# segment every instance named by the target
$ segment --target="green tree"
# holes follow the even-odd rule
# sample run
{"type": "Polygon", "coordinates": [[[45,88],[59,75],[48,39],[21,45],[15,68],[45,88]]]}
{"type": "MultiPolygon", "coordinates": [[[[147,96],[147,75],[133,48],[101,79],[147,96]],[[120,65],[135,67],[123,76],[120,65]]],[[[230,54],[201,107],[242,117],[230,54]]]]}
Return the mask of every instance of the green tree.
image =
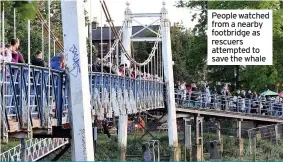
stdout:
{"type": "MultiPolygon", "coordinates": [[[[27,40],[28,32],[27,19],[31,19],[30,31],[31,37],[30,42],[31,40],[31,56],[35,55],[35,52],[42,49],[42,22],[38,19],[37,14],[38,9],[46,17],[47,13],[46,6],[46,1],[32,1],[32,3],[28,3],[27,1],[5,1],[1,3],[4,5],[5,21],[5,43],[8,43],[13,38],[15,33],[16,37],[20,39],[20,51],[23,55],[27,63],[28,60],[28,38],[27,40]],[[13,11],[16,7],[16,34],[14,31],[14,18],[13,11]]],[[[62,39],[61,11],[60,8],[60,1],[52,1],[51,6],[51,31],[59,38],[57,39],[62,39]]],[[[48,48],[48,36],[47,38],[48,33],[44,32],[45,36],[44,37],[44,48],[45,58],[47,58],[48,48]]],[[[53,56],[53,50],[53,40],[51,40],[51,56],[53,56]]],[[[59,48],[56,48],[56,53],[60,52],[59,48]]]]}
{"type": "Polygon", "coordinates": [[[189,61],[188,57],[194,57],[193,55],[189,55],[191,51],[189,50],[190,48],[190,43],[188,42],[194,42],[195,40],[194,38],[190,39],[190,32],[181,25],[176,25],[172,27],[171,28],[171,39],[172,55],[174,63],[173,69],[174,71],[174,77],[175,81],[192,81],[192,76],[198,72],[197,67],[193,66],[190,65],[192,65],[189,61]]]}
{"type": "MultiPolygon", "coordinates": [[[[188,80],[192,79],[191,75],[192,76],[196,74],[195,71],[198,67],[190,66],[191,62],[187,62],[187,58],[191,56],[194,57],[193,54],[189,56],[190,51],[189,50],[190,32],[181,25],[176,25],[171,27],[171,37],[172,53],[174,64],[173,68],[174,72],[174,78],[176,81],[179,80],[188,80]],[[191,67],[191,69],[186,68],[191,67]]],[[[132,52],[136,61],[140,62],[144,62],[148,57],[150,53],[154,44],[155,43],[141,42],[136,42],[132,44],[134,50],[132,52]]],[[[162,57],[161,51],[162,47],[160,42],[158,47],[160,51],[158,53],[159,55],[154,58],[153,59],[153,63],[151,63],[140,70],[148,72],[155,74],[160,74],[161,67],[162,57]]],[[[156,35],[152,33],[146,33],[145,36],[155,37],[156,35]]],[[[194,41],[196,40],[191,40],[194,41]]]]}
{"type": "MultiPolygon", "coordinates": [[[[194,15],[193,21],[198,21],[198,23],[193,30],[195,35],[204,35],[203,40],[203,44],[207,44],[206,38],[207,20],[207,10],[210,9],[272,9],[273,11],[273,66],[253,66],[239,67],[240,75],[239,79],[241,84],[248,89],[252,88],[257,91],[265,88],[266,87],[274,87],[277,81],[283,83],[282,78],[283,61],[281,56],[283,51],[282,47],[283,25],[282,21],[283,19],[282,13],[283,7],[283,1],[196,1],[180,0],[176,3],[178,7],[187,7],[191,9],[198,10],[200,11],[198,15],[194,15]]],[[[209,71],[208,76],[209,80],[214,83],[219,82],[234,82],[234,72],[235,66],[208,66],[209,71]]],[[[207,53],[205,51],[205,55],[199,56],[206,60],[207,53]]],[[[194,46],[191,48],[200,48],[194,46]]]]}

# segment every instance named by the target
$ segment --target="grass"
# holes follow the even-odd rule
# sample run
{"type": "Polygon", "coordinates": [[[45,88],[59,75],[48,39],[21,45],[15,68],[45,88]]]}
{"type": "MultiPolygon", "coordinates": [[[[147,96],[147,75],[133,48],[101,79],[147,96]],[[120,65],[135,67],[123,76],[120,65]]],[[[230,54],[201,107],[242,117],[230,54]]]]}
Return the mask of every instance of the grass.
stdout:
{"type": "Polygon", "coordinates": [[[20,141],[15,139],[11,139],[7,142],[9,143],[2,143],[1,146],[1,151],[4,152],[20,144],[20,141]]]}
{"type": "MultiPolygon", "coordinates": [[[[97,146],[97,150],[96,159],[101,160],[108,160],[117,159],[118,150],[117,139],[117,134],[112,135],[111,139],[108,139],[107,135],[98,132],[97,146]]],[[[153,139],[149,134],[145,135],[140,141],[140,139],[144,132],[139,132],[132,135],[128,135],[128,144],[127,155],[141,155],[141,145],[145,142],[153,139]]],[[[154,137],[154,138],[160,141],[160,149],[162,150],[160,154],[162,156],[167,156],[170,149],[168,145],[168,133],[163,131],[164,132],[150,132],[154,137]]],[[[231,137],[223,135],[222,138],[225,138],[224,143],[224,150],[228,157],[236,155],[234,155],[238,146],[234,144],[235,137],[231,137]]],[[[216,133],[210,133],[203,133],[204,139],[204,147],[206,153],[210,141],[218,139],[216,133]]],[[[14,147],[20,143],[20,141],[15,140],[11,140],[6,144],[2,144],[2,151],[5,151],[14,147]]],[[[182,140],[184,136],[182,132],[178,132],[179,140],[179,146],[181,150],[182,154],[183,154],[184,145],[182,140]]],[[[69,150],[58,160],[71,160],[71,150],[69,150]]],[[[194,135],[192,131],[192,142],[194,142],[194,135]]],[[[245,139],[244,144],[245,145],[248,143],[245,139]]],[[[184,155],[181,155],[182,158],[184,155]]],[[[244,148],[246,147],[248,146],[244,146],[244,148]]]]}

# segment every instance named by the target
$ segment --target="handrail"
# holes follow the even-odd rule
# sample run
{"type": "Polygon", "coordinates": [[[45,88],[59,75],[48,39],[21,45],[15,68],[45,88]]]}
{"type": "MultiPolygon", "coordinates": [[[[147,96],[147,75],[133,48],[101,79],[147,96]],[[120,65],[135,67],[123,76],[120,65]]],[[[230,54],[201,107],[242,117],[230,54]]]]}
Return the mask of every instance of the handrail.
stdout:
{"type": "Polygon", "coordinates": [[[21,63],[9,62],[4,62],[0,63],[2,65],[6,64],[4,65],[11,65],[23,67],[27,67],[28,69],[29,65],[32,69],[33,68],[44,70],[50,70],[51,72],[64,73],[64,71],[57,70],[55,69],[51,69],[47,67],[43,67],[34,65],[30,65],[25,63],[21,63]]]}

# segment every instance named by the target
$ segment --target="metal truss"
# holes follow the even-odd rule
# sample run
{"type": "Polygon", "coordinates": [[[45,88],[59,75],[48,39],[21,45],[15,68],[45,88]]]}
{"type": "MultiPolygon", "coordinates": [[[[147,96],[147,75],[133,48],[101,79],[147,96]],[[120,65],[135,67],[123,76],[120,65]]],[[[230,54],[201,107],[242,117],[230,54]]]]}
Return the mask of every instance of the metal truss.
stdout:
{"type": "Polygon", "coordinates": [[[138,112],[164,107],[163,96],[163,82],[156,80],[145,80],[144,78],[134,79],[127,77],[118,76],[109,74],[93,73],[92,75],[91,84],[93,92],[92,91],[91,96],[93,111],[97,116],[103,118],[104,114],[107,113],[107,118],[112,118],[112,113],[114,111],[114,116],[118,116],[122,113],[129,114],[135,114],[138,112]],[[112,112],[108,114],[107,112],[112,112]]]}
{"type": "MultiPolygon", "coordinates": [[[[43,139],[31,139],[26,142],[26,145],[24,159],[26,161],[36,161],[53,152],[63,146],[69,143],[68,139],[60,138],[47,138],[43,139]]],[[[0,160],[3,161],[21,161],[21,145],[17,145],[17,146],[0,154],[0,160]]]]}
{"type": "Polygon", "coordinates": [[[0,64],[3,69],[1,75],[1,96],[2,106],[4,109],[3,119],[6,121],[6,126],[9,131],[11,131],[11,122],[8,122],[12,119],[15,121],[18,129],[16,131],[27,128],[27,125],[31,124],[34,128],[35,124],[33,119],[35,118],[39,120],[39,125],[35,126],[37,127],[47,128],[51,126],[50,123],[51,119],[50,116],[52,111],[54,111],[53,119],[57,119],[57,124],[60,125],[62,124],[63,112],[67,107],[66,79],[64,73],[59,71],[53,70],[46,68],[31,66],[23,64],[10,63],[0,64]],[[28,99],[30,104],[28,107],[28,99]],[[30,87],[30,94],[28,94],[29,90],[30,87]],[[30,75],[28,74],[30,70],[30,75]],[[30,119],[29,124],[28,119],[30,119]],[[30,76],[30,79],[27,78],[30,76]]]}

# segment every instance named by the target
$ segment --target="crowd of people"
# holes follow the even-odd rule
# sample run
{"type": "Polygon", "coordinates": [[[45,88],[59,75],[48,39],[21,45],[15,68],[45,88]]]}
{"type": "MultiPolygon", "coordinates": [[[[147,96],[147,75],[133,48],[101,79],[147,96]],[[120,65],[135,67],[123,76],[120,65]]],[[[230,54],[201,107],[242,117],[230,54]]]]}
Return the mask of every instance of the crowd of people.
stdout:
{"type": "Polygon", "coordinates": [[[273,111],[276,109],[281,109],[283,104],[282,98],[278,95],[261,95],[256,92],[253,92],[249,89],[247,93],[245,90],[237,90],[234,92],[230,92],[228,84],[225,84],[219,92],[216,88],[211,88],[208,86],[198,89],[195,83],[190,84],[186,84],[186,82],[177,82],[175,85],[175,96],[177,104],[182,105],[188,102],[192,103],[192,106],[208,108],[221,108],[222,110],[233,109],[239,111],[249,112],[253,113],[264,113],[261,111],[273,111]]]}
{"type": "Polygon", "coordinates": [[[153,75],[149,73],[143,72],[137,67],[130,67],[126,64],[122,64],[119,66],[114,64],[110,62],[102,62],[101,59],[97,58],[96,58],[92,66],[92,72],[99,72],[115,74],[119,76],[124,76],[138,79],[141,78],[147,80],[151,80],[162,81],[162,79],[157,75],[153,75]],[[100,68],[103,67],[103,69],[100,68]]]}
{"type": "MultiPolygon", "coordinates": [[[[2,47],[0,47],[0,62],[4,62],[21,63],[26,63],[26,62],[23,56],[19,51],[20,41],[19,39],[12,39],[10,42],[10,44],[6,44],[4,48],[2,47]]],[[[60,70],[65,70],[64,55],[60,55],[58,56],[53,56],[51,59],[51,68],[53,69],[60,70]]],[[[37,51],[31,61],[31,64],[35,66],[43,67],[47,67],[47,65],[43,58],[43,55],[41,51],[37,51]]]]}
{"type": "Polygon", "coordinates": [[[18,39],[12,39],[10,43],[12,44],[6,44],[4,48],[2,47],[0,47],[0,51],[1,53],[0,57],[0,61],[10,62],[21,63],[25,63],[25,61],[23,55],[18,51],[19,47],[20,44],[18,39]]]}
{"type": "MultiPolygon", "coordinates": [[[[96,58],[92,66],[92,71],[95,72],[99,72],[115,74],[120,76],[124,76],[134,78],[142,78],[148,80],[153,80],[162,81],[162,79],[157,75],[153,75],[149,73],[143,72],[137,67],[130,67],[126,64],[122,64],[119,66],[114,64],[110,62],[103,62],[98,58],[96,58]]],[[[1,54],[0,57],[0,62],[6,62],[21,63],[25,63],[25,60],[23,56],[19,51],[20,42],[19,39],[11,39],[10,44],[6,44],[4,50],[1,46],[0,49],[1,54]]],[[[64,56],[65,55],[61,54],[57,56],[53,56],[50,61],[50,65],[52,69],[63,71],[65,70],[65,61],[64,56]]],[[[43,55],[41,51],[37,51],[31,61],[31,64],[35,66],[43,67],[47,67],[48,65],[44,60],[43,55]]]]}

